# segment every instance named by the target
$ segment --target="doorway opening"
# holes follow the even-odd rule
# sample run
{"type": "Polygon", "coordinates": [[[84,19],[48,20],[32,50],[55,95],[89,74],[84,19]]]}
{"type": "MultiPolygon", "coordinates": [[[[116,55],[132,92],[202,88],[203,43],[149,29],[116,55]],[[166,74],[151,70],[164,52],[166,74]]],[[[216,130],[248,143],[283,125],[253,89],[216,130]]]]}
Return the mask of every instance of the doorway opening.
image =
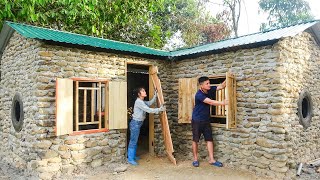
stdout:
{"type": "MultiPolygon", "coordinates": [[[[130,140],[130,127],[129,125],[132,118],[133,108],[135,100],[136,100],[133,94],[133,90],[140,87],[143,87],[147,93],[147,98],[146,96],[145,100],[148,101],[150,96],[149,92],[149,66],[143,65],[131,64],[127,64],[127,93],[128,115],[128,119],[127,144],[127,146],[130,140]]],[[[146,118],[143,123],[142,128],[141,126],[138,142],[137,155],[139,156],[144,154],[149,153],[150,131],[149,125],[150,126],[151,125],[149,119],[149,115],[147,112],[146,117],[146,118]]]]}

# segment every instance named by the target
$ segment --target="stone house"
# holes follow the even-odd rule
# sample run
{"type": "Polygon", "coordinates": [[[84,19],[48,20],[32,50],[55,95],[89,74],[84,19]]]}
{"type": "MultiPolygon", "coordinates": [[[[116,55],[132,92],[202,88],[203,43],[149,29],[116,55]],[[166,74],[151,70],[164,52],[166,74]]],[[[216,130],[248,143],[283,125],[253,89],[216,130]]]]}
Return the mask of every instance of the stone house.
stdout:
{"type": "MultiPolygon", "coordinates": [[[[167,104],[167,112],[174,153],[177,160],[192,159],[190,114],[192,110],[193,95],[197,87],[196,78],[203,75],[209,76],[212,84],[218,84],[227,79],[227,90],[215,93],[217,100],[228,98],[231,103],[226,107],[212,107],[211,110],[215,149],[215,156],[229,166],[246,169],[262,175],[278,178],[294,177],[297,163],[304,162],[320,157],[319,105],[320,101],[320,71],[318,67],[320,60],[320,25],[319,20],[262,33],[258,33],[205,45],[170,52],[158,50],[136,45],[10,22],[5,23],[0,35],[0,143],[0,159],[28,173],[34,174],[42,178],[52,177],[90,166],[95,167],[114,162],[124,162],[126,158],[126,150],[128,135],[127,125],[129,121],[127,111],[132,105],[131,90],[136,87],[144,86],[151,95],[154,90],[150,77],[153,68],[158,67],[164,99],[167,104]]],[[[163,129],[160,115],[149,115],[142,128],[139,146],[143,153],[149,153],[153,155],[165,155],[167,139],[162,135],[163,129]]],[[[200,145],[200,156],[204,162],[207,154],[205,146],[200,145]]]]}

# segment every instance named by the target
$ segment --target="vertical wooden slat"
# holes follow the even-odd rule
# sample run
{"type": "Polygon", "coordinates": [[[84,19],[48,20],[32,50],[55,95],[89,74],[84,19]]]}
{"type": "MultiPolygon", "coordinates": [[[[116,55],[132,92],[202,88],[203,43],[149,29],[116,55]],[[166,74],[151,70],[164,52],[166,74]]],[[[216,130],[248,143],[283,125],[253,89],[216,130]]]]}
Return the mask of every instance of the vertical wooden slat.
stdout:
{"type": "MultiPolygon", "coordinates": [[[[154,154],[154,133],[155,135],[154,126],[154,114],[150,113],[149,116],[149,152],[151,156],[154,156],[155,152],[154,154]]],[[[150,72],[152,69],[152,67],[149,67],[149,95],[154,94],[154,87],[152,82],[152,78],[150,76],[150,72]]],[[[154,107],[154,106],[155,105],[151,106],[154,107]]]]}
{"type": "Polygon", "coordinates": [[[101,108],[101,91],[102,85],[101,87],[101,82],[97,83],[99,84],[98,87],[99,85],[98,96],[98,109],[99,117],[98,115],[99,119],[99,129],[101,129],[101,118],[102,120],[101,115],[102,117],[101,108]]]}
{"type": "MultiPolygon", "coordinates": [[[[94,107],[95,101],[94,94],[96,90],[93,90],[92,88],[91,93],[91,122],[95,121],[94,120],[95,111],[94,107]]],[[[94,84],[96,83],[92,83],[92,87],[93,89],[95,85],[94,84]]]]}
{"type": "Polygon", "coordinates": [[[76,100],[75,105],[76,108],[75,117],[76,115],[75,120],[76,118],[75,123],[76,131],[79,131],[79,124],[78,126],[79,120],[79,81],[76,81],[76,88],[75,93],[76,91],[76,95],[75,102],[76,100]]]}
{"type": "Polygon", "coordinates": [[[236,89],[235,82],[235,76],[228,72],[226,74],[226,97],[229,101],[229,104],[226,106],[227,112],[226,128],[235,128],[236,126],[236,92],[235,87],[236,89]]]}
{"type": "Polygon", "coordinates": [[[87,111],[86,113],[87,109],[87,91],[88,90],[84,89],[84,93],[83,104],[83,110],[84,108],[83,113],[83,122],[86,122],[86,115],[87,111]]]}
{"type": "Polygon", "coordinates": [[[231,128],[236,128],[237,124],[237,101],[236,86],[236,79],[234,75],[233,78],[233,106],[234,120],[232,124],[231,128]]]}
{"type": "Polygon", "coordinates": [[[104,119],[105,117],[105,128],[109,129],[109,108],[110,104],[108,103],[109,101],[109,90],[107,85],[105,82],[105,108],[104,110],[105,114],[104,119]]]}
{"type": "Polygon", "coordinates": [[[69,134],[73,132],[73,80],[69,79],[62,79],[58,78],[56,81],[56,120],[55,133],[57,136],[67,134],[69,134]]]}
{"type": "MultiPolygon", "coordinates": [[[[222,91],[222,100],[225,100],[225,89],[220,90],[222,91]]],[[[226,113],[225,112],[225,106],[222,106],[222,114],[224,117],[226,113]]]]}

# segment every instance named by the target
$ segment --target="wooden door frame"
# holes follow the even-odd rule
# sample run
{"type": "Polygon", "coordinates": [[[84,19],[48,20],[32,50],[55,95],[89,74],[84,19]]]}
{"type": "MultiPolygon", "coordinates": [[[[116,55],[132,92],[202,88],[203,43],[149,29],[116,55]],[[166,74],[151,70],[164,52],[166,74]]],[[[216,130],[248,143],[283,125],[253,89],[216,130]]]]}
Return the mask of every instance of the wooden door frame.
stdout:
{"type": "MultiPolygon", "coordinates": [[[[154,114],[149,114],[149,141],[148,139],[149,147],[149,154],[153,156],[155,155],[154,148],[154,114]]],[[[152,66],[154,66],[150,63],[144,62],[132,62],[127,61],[125,64],[126,74],[125,72],[126,79],[128,78],[127,75],[127,70],[128,70],[127,66],[130,65],[140,65],[149,67],[149,95],[154,94],[154,89],[152,81],[150,74],[151,69],[152,71],[152,66]]]]}

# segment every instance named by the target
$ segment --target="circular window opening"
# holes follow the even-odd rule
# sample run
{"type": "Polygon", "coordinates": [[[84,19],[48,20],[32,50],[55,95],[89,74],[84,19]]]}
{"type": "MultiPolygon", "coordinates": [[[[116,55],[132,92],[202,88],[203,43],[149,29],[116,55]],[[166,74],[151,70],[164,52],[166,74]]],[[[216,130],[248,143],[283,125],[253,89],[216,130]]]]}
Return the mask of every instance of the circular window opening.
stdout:
{"type": "Polygon", "coordinates": [[[310,93],[306,90],[304,90],[300,93],[298,103],[298,111],[299,121],[301,125],[305,128],[307,128],[310,126],[312,117],[312,110],[313,106],[312,105],[312,101],[310,93]]]}
{"type": "Polygon", "coordinates": [[[13,99],[12,104],[11,112],[12,122],[13,125],[15,130],[18,132],[21,131],[23,123],[24,118],[23,105],[21,95],[18,93],[16,93],[13,99]]]}

